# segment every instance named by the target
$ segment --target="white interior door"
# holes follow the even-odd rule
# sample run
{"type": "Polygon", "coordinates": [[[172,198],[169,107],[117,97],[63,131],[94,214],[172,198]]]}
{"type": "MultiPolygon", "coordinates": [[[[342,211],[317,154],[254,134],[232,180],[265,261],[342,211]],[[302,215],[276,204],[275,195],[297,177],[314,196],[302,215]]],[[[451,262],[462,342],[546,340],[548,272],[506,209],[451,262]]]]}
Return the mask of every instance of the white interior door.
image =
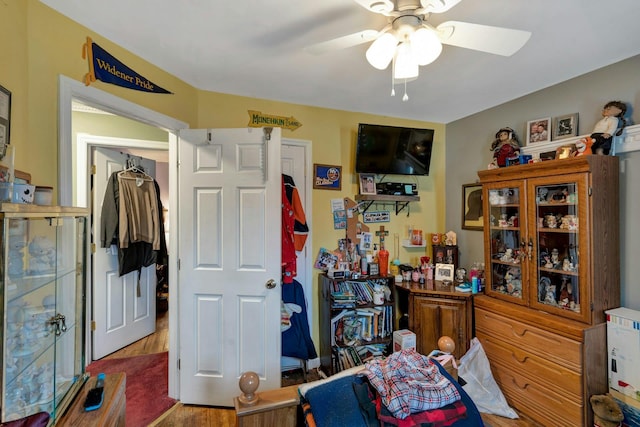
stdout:
{"type": "MultiPolygon", "coordinates": [[[[156,304],[156,264],[142,269],[140,275],[140,290],[138,294],[138,271],[119,276],[117,247],[101,248],[99,241],[102,207],[108,180],[112,173],[124,169],[128,156],[115,150],[106,148],[93,148],[93,157],[95,171],[93,182],[93,205],[92,209],[93,219],[92,228],[96,250],[92,255],[93,313],[94,329],[92,333],[92,359],[96,360],[101,358],[155,332],[156,304]]],[[[155,161],[143,159],[138,162],[150,176],[155,176],[155,161]]]]}
{"type": "Polygon", "coordinates": [[[281,379],[280,368],[281,340],[280,324],[281,276],[281,207],[280,128],[274,128],[269,141],[265,141],[262,129],[181,130],[179,136],[179,178],[178,247],[180,268],[178,281],[180,324],[180,386],[182,403],[233,407],[233,398],[239,394],[238,379],[244,371],[255,371],[260,377],[260,391],[279,387],[281,379]]]}

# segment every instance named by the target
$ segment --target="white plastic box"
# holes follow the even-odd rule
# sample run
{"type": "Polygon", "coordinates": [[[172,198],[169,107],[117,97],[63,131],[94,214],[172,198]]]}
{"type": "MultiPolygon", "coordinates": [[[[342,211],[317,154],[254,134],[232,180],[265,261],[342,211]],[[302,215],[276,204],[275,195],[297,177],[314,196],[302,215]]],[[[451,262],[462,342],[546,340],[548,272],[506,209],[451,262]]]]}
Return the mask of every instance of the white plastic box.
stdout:
{"type": "Polygon", "coordinates": [[[416,349],[416,334],[407,329],[403,329],[394,331],[393,336],[393,352],[411,348],[416,349]]]}
{"type": "Polygon", "coordinates": [[[631,398],[640,403],[640,312],[626,308],[618,308],[611,310],[606,310],[607,322],[608,374],[609,388],[631,398]]]}

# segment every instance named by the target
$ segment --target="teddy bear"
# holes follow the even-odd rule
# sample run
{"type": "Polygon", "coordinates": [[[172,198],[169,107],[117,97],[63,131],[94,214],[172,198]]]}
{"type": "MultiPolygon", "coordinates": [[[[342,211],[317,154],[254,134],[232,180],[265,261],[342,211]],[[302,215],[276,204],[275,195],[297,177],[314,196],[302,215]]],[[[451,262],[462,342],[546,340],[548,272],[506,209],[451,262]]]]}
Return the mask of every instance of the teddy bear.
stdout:
{"type": "Polygon", "coordinates": [[[56,258],[56,250],[52,241],[44,236],[36,236],[29,244],[29,253],[31,257],[29,264],[30,271],[34,274],[40,274],[52,272],[55,266],[56,258]]]}
{"type": "Polygon", "coordinates": [[[510,267],[507,271],[504,277],[506,284],[506,289],[509,294],[517,297],[521,296],[522,286],[520,276],[520,269],[518,268],[510,267]]]}
{"type": "Polygon", "coordinates": [[[594,413],[594,425],[601,427],[619,427],[624,418],[624,415],[619,406],[611,396],[608,394],[596,395],[591,395],[590,400],[591,406],[594,413]]]}

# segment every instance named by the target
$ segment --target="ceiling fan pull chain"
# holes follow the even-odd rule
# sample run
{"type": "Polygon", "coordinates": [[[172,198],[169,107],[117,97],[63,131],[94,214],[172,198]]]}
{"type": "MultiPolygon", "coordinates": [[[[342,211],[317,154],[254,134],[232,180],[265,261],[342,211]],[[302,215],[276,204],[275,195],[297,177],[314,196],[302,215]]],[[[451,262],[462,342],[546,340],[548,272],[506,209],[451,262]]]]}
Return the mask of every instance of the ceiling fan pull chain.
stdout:
{"type": "Polygon", "coordinates": [[[402,99],[403,103],[404,102],[408,101],[409,98],[407,92],[407,81],[405,78],[404,85],[405,92],[402,99]]]}
{"type": "Polygon", "coordinates": [[[391,95],[389,96],[395,96],[395,91],[394,84],[395,80],[394,76],[395,72],[395,60],[393,60],[392,63],[391,83],[391,95]]]}

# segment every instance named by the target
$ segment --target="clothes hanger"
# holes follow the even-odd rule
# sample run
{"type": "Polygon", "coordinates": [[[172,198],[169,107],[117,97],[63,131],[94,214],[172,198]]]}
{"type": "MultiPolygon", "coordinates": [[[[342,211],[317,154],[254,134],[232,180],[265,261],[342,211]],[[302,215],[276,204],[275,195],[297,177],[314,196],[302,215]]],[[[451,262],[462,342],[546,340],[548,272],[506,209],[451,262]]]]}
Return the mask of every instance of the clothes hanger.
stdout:
{"type": "MultiPolygon", "coordinates": [[[[118,173],[118,176],[121,177],[131,179],[142,179],[146,181],[152,181],[155,179],[148,174],[141,165],[135,163],[134,159],[127,155],[126,168],[118,173]],[[127,176],[126,173],[128,172],[132,172],[137,175],[131,176],[127,176]],[[141,177],[138,175],[144,175],[141,177]]],[[[140,183],[137,185],[139,186],[142,184],[140,183]]]]}

